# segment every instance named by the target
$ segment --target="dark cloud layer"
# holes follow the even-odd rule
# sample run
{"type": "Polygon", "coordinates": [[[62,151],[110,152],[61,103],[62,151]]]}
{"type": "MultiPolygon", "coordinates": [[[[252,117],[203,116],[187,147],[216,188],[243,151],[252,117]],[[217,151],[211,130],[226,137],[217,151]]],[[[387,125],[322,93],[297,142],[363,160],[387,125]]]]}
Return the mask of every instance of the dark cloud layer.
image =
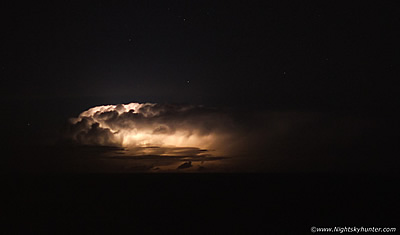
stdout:
{"type": "Polygon", "coordinates": [[[70,172],[200,172],[309,172],[318,171],[322,172],[351,171],[398,171],[399,161],[396,152],[396,132],[392,125],[397,119],[396,115],[373,116],[334,112],[286,111],[252,111],[245,108],[225,110],[208,108],[200,106],[180,105],[136,104],[132,106],[123,105],[99,106],[84,112],[72,120],[66,131],[69,140],[73,140],[74,144],[63,142],[55,146],[47,146],[28,145],[23,141],[15,141],[13,145],[8,145],[3,166],[4,170],[70,172]],[[190,161],[192,166],[178,170],[179,166],[190,161]],[[131,130],[134,138],[128,137],[131,130]]]}
{"type": "Polygon", "coordinates": [[[119,158],[114,155],[112,159],[134,159],[126,156],[143,156],[135,159],[149,163],[153,161],[150,165],[145,165],[151,169],[159,169],[166,165],[176,168],[183,164],[182,161],[191,161],[194,167],[183,168],[208,169],[207,164],[214,163],[213,167],[222,171],[328,171],[386,169],[393,168],[393,158],[385,156],[386,160],[380,161],[377,156],[379,151],[385,151],[390,147],[388,142],[383,143],[378,140],[381,134],[386,133],[383,119],[375,117],[362,117],[350,114],[327,112],[283,111],[249,111],[244,107],[239,110],[223,111],[200,106],[180,105],[136,104],[135,109],[131,109],[126,105],[96,107],[82,113],[78,118],[73,120],[70,129],[70,137],[82,144],[105,145],[114,145],[126,147],[125,152],[119,158]],[[127,130],[139,136],[143,134],[143,138],[132,138],[131,142],[121,139],[121,135],[128,138],[127,130]],[[146,138],[156,136],[150,141],[146,143],[146,138]],[[177,145],[168,144],[168,138],[177,145]],[[223,156],[229,158],[217,158],[223,156]]]}

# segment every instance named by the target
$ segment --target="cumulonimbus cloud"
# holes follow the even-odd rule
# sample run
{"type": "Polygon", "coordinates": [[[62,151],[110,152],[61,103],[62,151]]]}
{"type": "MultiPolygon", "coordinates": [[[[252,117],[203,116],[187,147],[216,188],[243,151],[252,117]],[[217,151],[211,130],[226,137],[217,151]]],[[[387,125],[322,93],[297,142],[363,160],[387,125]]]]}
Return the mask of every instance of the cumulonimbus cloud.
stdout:
{"type": "MultiPolygon", "coordinates": [[[[76,118],[70,119],[70,126],[68,130],[68,137],[81,144],[88,145],[117,146],[128,147],[132,149],[140,149],[143,154],[143,149],[151,151],[154,146],[165,149],[170,148],[174,153],[179,152],[179,148],[197,148],[203,150],[212,150],[213,154],[224,155],[229,151],[230,144],[235,133],[235,126],[232,120],[225,114],[216,110],[202,106],[186,105],[178,105],[147,103],[128,103],[130,104],[107,105],[93,107],[83,112],[76,118]]],[[[202,153],[206,151],[198,151],[202,153]]]]}

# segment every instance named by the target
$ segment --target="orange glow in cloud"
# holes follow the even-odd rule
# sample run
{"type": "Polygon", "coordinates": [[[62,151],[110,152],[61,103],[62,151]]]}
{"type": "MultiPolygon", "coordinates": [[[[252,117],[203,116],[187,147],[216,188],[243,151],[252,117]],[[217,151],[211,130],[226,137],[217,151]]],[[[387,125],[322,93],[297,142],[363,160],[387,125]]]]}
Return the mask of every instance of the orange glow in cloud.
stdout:
{"type": "MultiPolygon", "coordinates": [[[[231,136],[232,122],[225,116],[212,110],[197,106],[185,106],[163,105],[148,103],[129,103],[131,104],[108,105],[93,107],[83,112],[76,118],[71,119],[72,126],[70,135],[73,139],[82,144],[97,145],[114,145],[125,147],[129,149],[141,149],[148,147],[145,152],[148,154],[154,153],[151,147],[175,148],[194,148],[206,150],[212,150],[212,154],[221,155],[226,155],[226,143],[231,136]]],[[[171,154],[168,150],[165,154],[171,154]]]]}

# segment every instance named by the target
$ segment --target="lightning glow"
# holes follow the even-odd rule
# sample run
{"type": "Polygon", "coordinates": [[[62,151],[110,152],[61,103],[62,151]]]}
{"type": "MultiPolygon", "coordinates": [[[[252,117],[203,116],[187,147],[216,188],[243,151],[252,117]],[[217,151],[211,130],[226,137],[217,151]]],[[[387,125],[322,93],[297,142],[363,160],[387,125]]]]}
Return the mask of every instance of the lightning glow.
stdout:
{"type": "MultiPolygon", "coordinates": [[[[231,135],[229,131],[231,123],[226,116],[200,106],[189,106],[163,105],[151,103],[131,103],[129,104],[107,105],[93,107],[83,112],[76,118],[71,118],[71,124],[70,137],[81,144],[98,145],[110,145],[126,147],[132,149],[141,149],[148,148],[143,152],[147,154],[160,150],[151,147],[156,147],[166,149],[174,149],[173,154],[180,154],[177,148],[195,148],[203,150],[212,150],[213,154],[223,155],[226,149],[224,144],[231,135]]],[[[160,155],[167,154],[171,155],[171,151],[165,151],[161,153],[157,152],[160,155]]]]}

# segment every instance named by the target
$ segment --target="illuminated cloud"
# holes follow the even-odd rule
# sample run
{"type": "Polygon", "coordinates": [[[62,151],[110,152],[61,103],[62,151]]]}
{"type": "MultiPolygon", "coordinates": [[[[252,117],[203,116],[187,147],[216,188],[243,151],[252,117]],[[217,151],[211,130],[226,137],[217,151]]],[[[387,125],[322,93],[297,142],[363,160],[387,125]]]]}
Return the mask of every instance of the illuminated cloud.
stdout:
{"type": "Polygon", "coordinates": [[[117,151],[109,151],[99,158],[106,166],[124,172],[147,172],[218,171],[274,171],[331,170],[342,169],[353,158],[339,152],[356,152],[357,146],[362,146],[363,131],[373,125],[368,121],[345,115],[333,115],[328,113],[288,111],[282,112],[267,111],[263,112],[251,112],[244,107],[230,112],[193,105],[175,105],[143,103],[97,106],[83,112],[76,118],[71,119],[71,124],[68,131],[68,137],[82,145],[122,147],[117,151]]]}
{"type": "Polygon", "coordinates": [[[131,155],[147,155],[151,154],[162,155],[172,155],[176,156],[187,155],[192,155],[201,156],[210,154],[210,150],[214,155],[226,155],[229,151],[230,143],[234,135],[235,126],[230,118],[226,115],[213,109],[203,107],[203,106],[158,104],[150,103],[131,103],[129,104],[108,105],[93,107],[83,112],[76,118],[71,119],[71,125],[68,132],[68,136],[77,142],[85,145],[118,146],[125,147],[129,150],[131,155]]]}

